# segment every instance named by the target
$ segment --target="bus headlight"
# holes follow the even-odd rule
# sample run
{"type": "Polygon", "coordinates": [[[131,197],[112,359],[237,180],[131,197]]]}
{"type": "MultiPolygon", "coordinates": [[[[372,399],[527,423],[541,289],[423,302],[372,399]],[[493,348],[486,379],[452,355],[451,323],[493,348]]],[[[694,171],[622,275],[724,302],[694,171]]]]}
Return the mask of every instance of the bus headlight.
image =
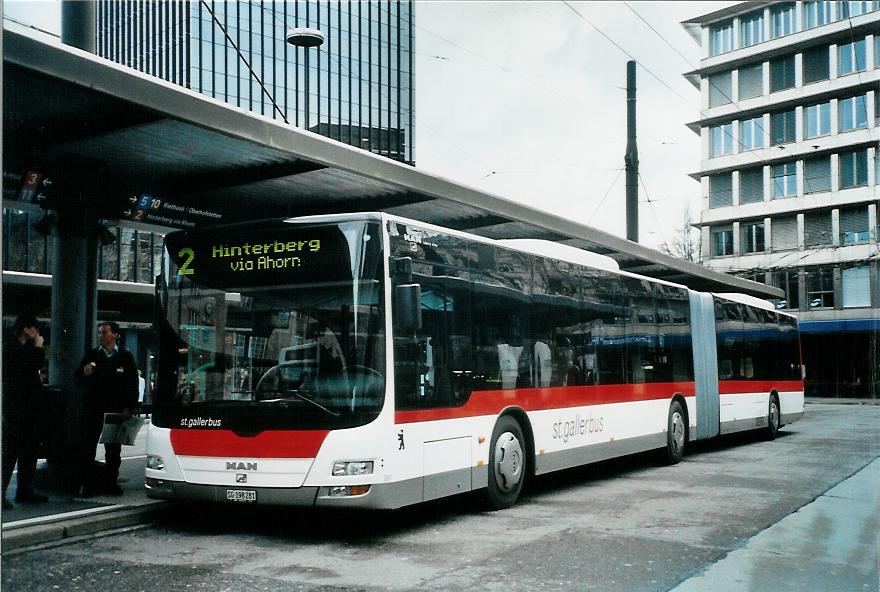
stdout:
{"type": "Polygon", "coordinates": [[[343,476],[364,475],[373,473],[373,461],[346,461],[333,463],[332,476],[343,476]]]}
{"type": "Polygon", "coordinates": [[[164,470],[165,466],[164,461],[162,457],[157,455],[147,454],[146,465],[148,469],[159,470],[164,470]]]}

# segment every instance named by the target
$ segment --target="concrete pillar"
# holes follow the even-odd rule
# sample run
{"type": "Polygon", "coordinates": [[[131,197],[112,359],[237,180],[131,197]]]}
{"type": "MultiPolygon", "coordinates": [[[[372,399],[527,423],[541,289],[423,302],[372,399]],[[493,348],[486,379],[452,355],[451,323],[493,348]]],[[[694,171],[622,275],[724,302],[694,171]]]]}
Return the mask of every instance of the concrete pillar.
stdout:
{"type": "Polygon", "coordinates": [[[832,246],[836,247],[840,246],[840,209],[833,209],[831,213],[832,217],[832,246]]]}
{"type": "Polygon", "coordinates": [[[869,273],[871,292],[871,308],[880,308],[880,289],[877,289],[877,286],[880,286],[880,265],[875,261],[873,262],[869,262],[869,273]]]}
{"type": "Polygon", "coordinates": [[[61,389],[67,409],[67,423],[64,450],[76,451],[82,435],[84,416],[81,390],[73,383],[74,372],[86,349],[96,345],[97,271],[97,218],[90,199],[81,188],[70,188],[60,195],[56,215],[56,224],[53,236],[53,277],[51,309],[51,341],[49,355],[49,382],[61,389]]]}
{"type": "Polygon", "coordinates": [[[703,261],[707,261],[712,258],[711,255],[711,240],[710,227],[707,225],[705,225],[700,228],[701,236],[701,256],[703,261]]]}
{"type": "Polygon", "coordinates": [[[740,171],[737,170],[732,172],[732,206],[740,206],[740,171]]]}
{"type": "Polygon", "coordinates": [[[799,159],[795,162],[796,168],[796,193],[797,197],[803,197],[805,193],[805,185],[804,164],[804,160],[799,159]]]}
{"type": "Polygon", "coordinates": [[[96,2],[92,0],[61,0],[61,37],[62,43],[82,49],[91,53],[95,53],[96,41],[96,2]]]}
{"type": "Polygon", "coordinates": [[[733,240],[733,255],[737,257],[742,256],[741,243],[741,226],[740,222],[733,222],[732,226],[733,240]]]}
{"type": "MultiPolygon", "coordinates": [[[[829,49],[830,53],[829,70],[829,79],[833,80],[837,79],[838,75],[838,53],[837,44],[831,44],[829,49]]],[[[831,5],[834,6],[835,2],[831,5]]]]}
{"type": "Polygon", "coordinates": [[[842,290],[842,273],[840,267],[833,267],[833,284],[834,310],[842,310],[843,295],[842,290]]]}
{"type": "Polygon", "coordinates": [[[799,310],[802,311],[809,311],[809,304],[807,300],[806,272],[805,268],[801,267],[796,270],[798,274],[799,310]]]}
{"type": "Polygon", "coordinates": [[[801,251],[805,249],[805,215],[802,213],[797,213],[797,249],[801,251]]]}
{"type": "Polygon", "coordinates": [[[763,62],[762,75],[762,80],[763,96],[769,94],[770,90],[770,72],[769,61],[763,62]]]}
{"type": "Polygon", "coordinates": [[[868,220],[870,232],[869,237],[870,244],[875,245],[880,241],[880,236],[877,236],[878,220],[878,208],[876,203],[868,204],[868,220]]]}
{"type": "Polygon", "coordinates": [[[831,191],[837,193],[840,189],[839,158],[839,154],[834,153],[830,155],[831,186],[831,191]]]}

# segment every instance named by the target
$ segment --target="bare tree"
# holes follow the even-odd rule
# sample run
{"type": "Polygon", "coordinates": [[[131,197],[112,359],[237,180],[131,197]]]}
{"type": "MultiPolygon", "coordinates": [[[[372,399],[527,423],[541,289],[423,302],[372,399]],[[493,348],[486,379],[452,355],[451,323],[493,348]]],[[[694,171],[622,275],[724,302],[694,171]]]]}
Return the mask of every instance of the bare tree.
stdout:
{"type": "Polygon", "coordinates": [[[700,235],[699,230],[695,227],[692,218],[690,205],[683,211],[683,218],[679,226],[676,227],[674,236],[669,243],[663,245],[663,250],[669,255],[695,263],[701,263],[700,235]]]}

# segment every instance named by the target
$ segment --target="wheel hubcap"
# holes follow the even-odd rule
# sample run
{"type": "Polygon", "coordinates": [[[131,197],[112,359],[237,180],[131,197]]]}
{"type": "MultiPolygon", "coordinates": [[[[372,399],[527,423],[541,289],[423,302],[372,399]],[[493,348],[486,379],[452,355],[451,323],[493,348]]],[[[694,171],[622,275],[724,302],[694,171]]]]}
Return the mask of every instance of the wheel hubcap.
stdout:
{"type": "Polygon", "coordinates": [[[685,439],[685,434],[683,418],[681,414],[677,411],[673,413],[671,422],[672,432],[672,436],[671,440],[673,449],[677,453],[683,448],[685,439]]]}
{"type": "Polygon", "coordinates": [[[502,491],[508,492],[516,488],[522,475],[524,456],[520,442],[512,432],[505,432],[498,439],[495,446],[494,467],[497,484],[502,491]]]}
{"type": "Polygon", "coordinates": [[[775,429],[779,423],[779,413],[777,404],[776,404],[775,400],[771,402],[770,409],[770,423],[771,427],[775,429]]]}

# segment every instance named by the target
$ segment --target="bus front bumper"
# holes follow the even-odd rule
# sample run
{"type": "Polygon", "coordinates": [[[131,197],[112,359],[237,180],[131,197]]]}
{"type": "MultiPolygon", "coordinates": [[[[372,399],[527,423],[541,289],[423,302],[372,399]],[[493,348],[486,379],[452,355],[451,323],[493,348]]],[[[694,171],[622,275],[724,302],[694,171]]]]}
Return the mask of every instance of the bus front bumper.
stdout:
{"type": "Polygon", "coordinates": [[[368,492],[357,495],[334,495],[334,488],[326,486],[307,486],[296,488],[269,488],[265,487],[251,488],[242,487],[238,488],[222,485],[195,484],[179,481],[146,478],[145,487],[147,496],[154,499],[175,500],[185,500],[244,505],[250,504],[306,507],[317,506],[343,508],[388,509],[403,506],[391,489],[382,484],[370,486],[368,492]],[[254,492],[250,500],[246,494],[230,492],[246,492],[254,492]]]}

